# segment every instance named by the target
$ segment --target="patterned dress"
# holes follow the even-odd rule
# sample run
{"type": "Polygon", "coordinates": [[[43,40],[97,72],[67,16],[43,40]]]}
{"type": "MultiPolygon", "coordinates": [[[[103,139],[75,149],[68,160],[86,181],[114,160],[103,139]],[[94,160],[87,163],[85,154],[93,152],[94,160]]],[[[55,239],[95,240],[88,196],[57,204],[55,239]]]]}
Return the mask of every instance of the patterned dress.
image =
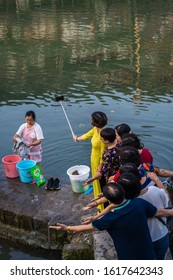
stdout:
{"type": "Polygon", "coordinates": [[[107,183],[109,178],[109,177],[114,175],[119,169],[119,159],[117,155],[117,148],[115,147],[111,148],[107,148],[104,152],[102,156],[103,164],[103,166],[100,172],[105,178],[107,183]]]}

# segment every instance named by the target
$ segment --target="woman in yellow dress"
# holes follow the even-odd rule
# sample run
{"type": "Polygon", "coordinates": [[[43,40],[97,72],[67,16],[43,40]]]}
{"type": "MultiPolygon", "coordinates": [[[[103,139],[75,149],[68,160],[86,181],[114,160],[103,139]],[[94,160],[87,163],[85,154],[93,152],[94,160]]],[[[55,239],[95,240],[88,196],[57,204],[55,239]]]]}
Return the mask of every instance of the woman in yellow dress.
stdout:
{"type": "MultiPolygon", "coordinates": [[[[96,174],[97,170],[100,170],[102,166],[102,155],[105,149],[106,149],[106,145],[104,144],[100,138],[100,133],[101,131],[107,123],[108,120],[106,115],[103,112],[97,111],[91,114],[91,123],[94,127],[86,133],[78,137],[77,135],[73,136],[74,141],[79,142],[79,141],[83,141],[88,139],[91,138],[92,149],[91,152],[91,171],[93,177],[96,174]]],[[[97,197],[102,191],[101,189],[99,180],[95,180],[93,183],[94,195],[94,197],[97,197]]],[[[104,210],[104,205],[102,204],[97,206],[100,211],[104,210]]]]}

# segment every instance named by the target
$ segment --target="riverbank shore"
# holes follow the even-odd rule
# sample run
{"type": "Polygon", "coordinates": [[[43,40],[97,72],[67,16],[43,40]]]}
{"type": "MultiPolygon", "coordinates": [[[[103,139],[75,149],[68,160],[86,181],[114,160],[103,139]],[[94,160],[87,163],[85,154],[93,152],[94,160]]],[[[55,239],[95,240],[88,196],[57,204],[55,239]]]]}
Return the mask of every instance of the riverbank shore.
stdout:
{"type": "MultiPolygon", "coordinates": [[[[92,194],[87,195],[74,193],[70,184],[69,184],[60,178],[60,183],[61,189],[57,191],[50,191],[46,190],[44,185],[38,187],[36,184],[30,183],[25,184],[21,182],[19,178],[12,179],[6,178],[2,164],[0,167],[0,237],[7,240],[15,242],[17,244],[24,246],[31,246],[35,250],[43,249],[57,251],[58,259],[60,254],[64,258],[93,259],[93,234],[75,234],[75,235],[60,231],[50,230],[48,229],[48,225],[58,222],[72,225],[81,223],[82,216],[86,216],[86,213],[81,210],[83,206],[88,204],[92,197],[92,194]]],[[[96,211],[96,209],[87,211],[87,215],[90,215],[96,211]]],[[[46,176],[45,177],[50,178],[50,176],[46,176]]]]}

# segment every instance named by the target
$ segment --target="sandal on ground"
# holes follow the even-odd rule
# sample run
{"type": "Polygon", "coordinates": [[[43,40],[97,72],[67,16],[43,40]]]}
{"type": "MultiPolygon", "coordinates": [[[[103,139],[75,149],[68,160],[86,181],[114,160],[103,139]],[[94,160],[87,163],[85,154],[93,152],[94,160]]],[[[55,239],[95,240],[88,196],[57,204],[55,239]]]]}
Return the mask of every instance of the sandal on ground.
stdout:
{"type": "Polygon", "coordinates": [[[56,178],[53,183],[53,190],[60,190],[60,186],[59,185],[60,181],[59,178],[56,178]]]}
{"type": "Polygon", "coordinates": [[[50,178],[50,180],[49,178],[45,187],[45,189],[49,190],[53,190],[54,179],[52,178],[50,178]]]}

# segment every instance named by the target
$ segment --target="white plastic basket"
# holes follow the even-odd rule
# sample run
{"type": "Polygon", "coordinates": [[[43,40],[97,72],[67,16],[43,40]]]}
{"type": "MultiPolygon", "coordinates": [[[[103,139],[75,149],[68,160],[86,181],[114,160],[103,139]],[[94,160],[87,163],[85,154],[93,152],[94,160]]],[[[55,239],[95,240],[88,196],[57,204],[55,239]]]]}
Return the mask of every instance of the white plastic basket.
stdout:
{"type": "Polygon", "coordinates": [[[71,183],[72,188],[75,193],[82,193],[86,191],[88,187],[89,186],[83,186],[83,185],[89,177],[90,169],[88,166],[84,165],[77,165],[72,167],[67,170],[67,175],[69,176],[71,183]],[[78,175],[73,175],[71,174],[75,171],[76,171],[80,174],[78,175]]]}

